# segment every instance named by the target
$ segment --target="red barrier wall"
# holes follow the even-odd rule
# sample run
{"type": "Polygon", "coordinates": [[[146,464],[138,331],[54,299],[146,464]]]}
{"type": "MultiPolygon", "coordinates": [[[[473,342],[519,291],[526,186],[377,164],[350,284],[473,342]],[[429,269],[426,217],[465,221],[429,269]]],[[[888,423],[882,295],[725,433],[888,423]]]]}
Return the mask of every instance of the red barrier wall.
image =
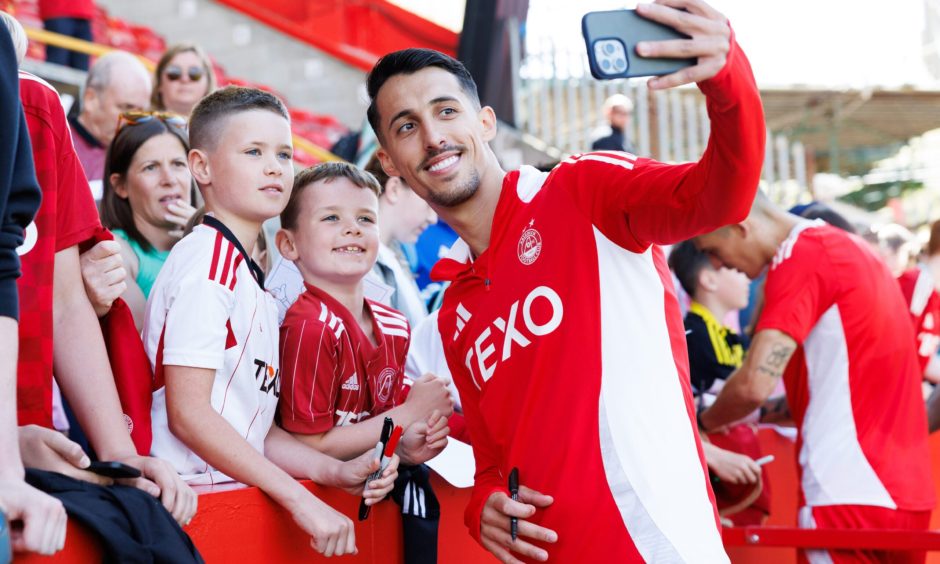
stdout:
{"type": "Polygon", "coordinates": [[[458,34],[383,0],[237,0],[218,0],[223,4],[246,14],[288,35],[305,42],[364,71],[369,71],[379,57],[389,52],[409,47],[422,47],[434,49],[455,57],[459,38],[458,34]]]}
{"type": "MultiPolygon", "coordinates": [[[[293,523],[288,515],[257,489],[243,488],[218,488],[199,495],[199,511],[187,530],[208,562],[291,562],[302,558],[314,562],[326,561],[308,547],[308,539],[293,523]]],[[[440,526],[439,561],[443,564],[470,564],[495,562],[469,536],[463,523],[463,511],[469,498],[470,489],[454,489],[432,473],[432,482],[441,503],[442,516],[440,526]]],[[[765,454],[774,454],[775,460],[768,468],[773,485],[772,512],[766,525],[792,527],[796,525],[798,481],[793,443],[770,430],[761,430],[760,438],[765,454]]],[[[401,524],[397,504],[387,501],[373,508],[372,515],[365,523],[355,522],[359,555],[343,558],[341,562],[379,564],[402,563],[401,524]]],[[[27,555],[15,558],[16,564],[45,562],[80,563],[100,561],[101,555],[94,538],[80,526],[70,522],[65,550],[50,558],[27,555]]],[[[795,549],[729,546],[728,551],[734,564],[792,564],[796,562],[795,549]]],[[[327,503],[355,519],[359,499],[342,492],[306,483],[307,487],[327,503]]],[[[940,492],[940,432],[930,438],[934,488],[940,492]]],[[[932,530],[940,530],[940,511],[934,510],[931,526],[932,530]]],[[[940,564],[940,551],[928,556],[928,564],[940,564]]]]}

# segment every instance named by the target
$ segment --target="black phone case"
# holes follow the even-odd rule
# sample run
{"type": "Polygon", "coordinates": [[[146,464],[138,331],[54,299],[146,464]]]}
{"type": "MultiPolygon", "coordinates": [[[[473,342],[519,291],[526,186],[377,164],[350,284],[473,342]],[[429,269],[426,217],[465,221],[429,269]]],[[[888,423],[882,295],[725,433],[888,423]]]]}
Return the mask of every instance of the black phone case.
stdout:
{"type": "Polygon", "coordinates": [[[97,474],[103,476],[116,479],[125,478],[137,478],[142,475],[139,469],[129,466],[119,462],[107,461],[94,461],[86,470],[97,474]]]}
{"type": "Polygon", "coordinates": [[[642,17],[633,10],[592,11],[582,17],[582,33],[584,37],[592,76],[601,80],[647,76],[660,76],[669,74],[697,63],[697,58],[678,59],[674,58],[645,58],[636,54],[635,45],[642,41],[651,41],[681,39],[689,39],[689,37],[669,27],[642,17]],[[595,58],[594,43],[604,39],[619,39],[625,46],[627,57],[627,65],[625,71],[616,74],[602,73],[595,58]]]}

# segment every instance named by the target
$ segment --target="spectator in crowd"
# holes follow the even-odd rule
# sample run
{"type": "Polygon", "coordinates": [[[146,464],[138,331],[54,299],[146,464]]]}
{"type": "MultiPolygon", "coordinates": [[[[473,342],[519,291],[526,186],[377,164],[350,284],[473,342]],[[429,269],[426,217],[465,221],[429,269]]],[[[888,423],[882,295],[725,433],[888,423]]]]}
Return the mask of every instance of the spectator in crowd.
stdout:
{"type": "MultiPolygon", "coordinates": [[[[187,159],[189,149],[188,138],[183,119],[177,116],[148,112],[121,114],[121,126],[109,149],[105,170],[104,196],[101,203],[101,222],[116,235],[124,268],[127,272],[126,289],[120,294],[131,308],[139,329],[142,325],[147,301],[152,286],[171,248],[182,236],[183,229],[196,210],[193,206],[194,186],[187,159]]],[[[97,270],[100,278],[108,277],[108,267],[115,268],[114,259],[100,260],[91,265],[86,253],[83,257],[83,269],[87,280],[91,270],[97,270]]],[[[114,297],[111,292],[101,296],[89,292],[98,315],[107,312],[114,297]]],[[[89,286],[108,288],[106,284],[93,284],[89,286]]]]}
{"type": "MultiPolygon", "coordinates": [[[[93,40],[92,23],[97,9],[94,0],[38,0],[39,15],[46,30],[89,42],[93,40]]],[[[68,49],[46,44],[46,61],[84,71],[89,69],[89,55],[68,49]]]]}
{"type": "Polygon", "coordinates": [[[291,199],[281,216],[282,229],[277,236],[279,250],[286,259],[292,260],[302,274],[306,290],[289,309],[281,327],[281,350],[284,358],[282,395],[279,407],[281,425],[304,443],[340,459],[348,459],[372,447],[386,416],[404,429],[398,452],[404,465],[399,473],[412,485],[397,484],[396,490],[419,491],[424,503],[403,507],[406,563],[436,562],[438,504],[428,482],[428,468],[418,466],[437,455],[446,445],[452,405],[446,381],[428,373],[408,387],[404,382],[404,364],[410,341],[410,325],[402,313],[364,297],[363,281],[375,263],[380,243],[381,185],[371,174],[346,163],[325,163],[306,170],[297,177],[291,199]]]}
{"type": "Polygon", "coordinates": [[[151,291],[143,337],[156,379],[152,410],[154,454],[165,456],[189,483],[210,484],[234,480],[259,487],[289,512],[298,526],[311,537],[314,548],[327,556],[355,553],[353,522],[318,499],[291,476],[301,477],[364,494],[368,504],[379,502],[391,489],[397,473],[397,456],[378,480],[365,484],[367,476],[379,467],[372,449],[344,464],[301,443],[273,424],[280,387],[277,312],[273,297],[264,290],[263,273],[251,257],[263,222],[283,212],[291,192],[293,176],[291,135],[288,114],[280,100],[270,94],[251,88],[227,87],[204,98],[194,110],[190,124],[189,166],[206,202],[207,215],[193,232],[173,247],[151,291]]]}
{"type": "MultiPolygon", "coordinates": [[[[13,533],[8,533],[13,550],[53,554],[64,546],[66,527],[66,514],[61,502],[26,484],[18,440],[16,410],[16,377],[17,371],[19,302],[16,279],[20,273],[20,263],[16,250],[23,244],[25,232],[40,205],[40,191],[33,169],[32,157],[26,122],[19,99],[19,90],[16,70],[25,50],[25,37],[20,38],[21,50],[15,46],[7,30],[13,17],[1,12],[5,25],[0,28],[0,148],[0,287],[0,527],[9,532],[14,521],[22,525],[13,533]]],[[[0,561],[12,558],[0,549],[0,561]]]]}
{"type": "Polygon", "coordinates": [[[154,110],[171,112],[188,118],[194,107],[202,98],[216,89],[216,80],[210,60],[201,47],[192,43],[180,43],[170,47],[159,60],[155,69],[155,83],[151,96],[151,106],[154,110]]]}
{"type": "Polygon", "coordinates": [[[626,154],[589,154],[565,160],[549,174],[530,167],[505,173],[488,143],[497,133],[493,109],[481,106],[473,80],[462,64],[433,50],[409,49],[384,56],[371,71],[367,82],[371,103],[367,113],[380,141],[379,156],[388,175],[401,177],[463,238],[434,269],[435,278],[453,281],[446,291],[438,322],[447,359],[460,393],[476,459],[475,486],[465,517],[471,534],[501,560],[606,561],[726,561],[693,418],[683,329],[674,292],[660,244],[670,244],[744,217],[758,185],[766,135],[760,99],[746,58],[734,40],[726,18],[700,0],[638,5],[639,14],[694,37],[685,41],[640,43],[641,56],[697,56],[698,64],[673,75],[651,79],[652,90],[696,81],[706,96],[712,123],[708,148],[699,163],[668,165],[626,154]],[[506,478],[518,468],[520,501],[509,499],[506,478]],[[509,533],[510,516],[518,518],[519,537],[513,541],[509,533]]]}
{"type": "Polygon", "coordinates": [[[106,150],[115,134],[120,114],[124,112],[147,109],[152,88],[149,72],[135,56],[121,51],[115,51],[98,58],[89,70],[81,99],[80,112],[70,117],[72,141],[90,184],[96,200],[101,200],[102,182],[106,150]]]}
{"type": "Polygon", "coordinates": [[[628,133],[633,112],[634,104],[628,97],[622,94],[614,94],[603,103],[603,112],[608,125],[596,134],[598,138],[592,143],[591,150],[596,151],[610,150],[617,151],[625,151],[631,153],[635,152],[633,145],[629,138],[628,133]]]}
{"type": "MultiPolygon", "coordinates": [[[[798,514],[800,527],[828,529],[855,528],[927,530],[934,501],[919,372],[910,322],[898,313],[906,306],[892,274],[863,241],[819,220],[807,221],[782,211],[759,193],[747,219],[694,239],[697,247],[711,256],[715,264],[735,268],[753,278],[767,268],[764,308],[744,364],[728,380],[712,406],[698,414],[702,431],[716,431],[763,406],[766,421],[791,415],[798,428],[801,471],[801,496],[805,503],[798,514]],[[788,397],[764,404],[783,376],[788,397]]],[[[835,550],[829,553],[810,551],[805,557],[900,562],[924,562],[924,552],[835,550]]]]}
{"type": "Polygon", "coordinates": [[[401,177],[389,177],[382,169],[377,157],[373,157],[365,168],[379,181],[382,188],[379,198],[379,244],[377,258],[373,272],[376,278],[394,289],[390,306],[406,316],[410,325],[414,327],[427,316],[428,312],[408,263],[401,249],[401,244],[414,244],[425,229],[437,220],[436,215],[426,202],[414,193],[401,177]]]}
{"type": "MultiPolygon", "coordinates": [[[[17,406],[19,423],[52,427],[53,374],[99,459],[124,462],[141,470],[143,477],[132,482],[139,488],[159,498],[178,522],[187,523],[196,511],[196,494],[181,481],[170,465],[159,459],[138,455],[124,418],[102,333],[82,281],[78,247],[91,241],[100,229],[97,212],[80,163],[71,144],[66,118],[57,93],[50,85],[28,73],[20,70],[20,92],[32,146],[34,165],[43,200],[29,236],[19,250],[24,272],[19,284],[23,317],[19,327],[17,406]]],[[[64,461],[51,471],[67,474],[75,468],[64,461]]]]}
{"type": "Polygon", "coordinates": [[[898,278],[908,309],[915,332],[915,343],[922,372],[926,381],[935,384],[940,382],[940,362],[935,358],[940,344],[940,295],[937,290],[940,279],[940,220],[931,225],[929,238],[923,262],[901,274],[898,278]]]}
{"type": "MultiPolygon", "coordinates": [[[[731,313],[747,305],[749,294],[749,280],[741,272],[725,267],[716,268],[711,265],[708,256],[696,249],[690,240],[673,247],[669,257],[669,264],[692,301],[684,320],[689,358],[691,382],[698,406],[704,407],[712,401],[733,371],[741,366],[747,344],[745,338],[724,325],[723,321],[731,313]]],[[[710,469],[718,479],[714,485],[720,514],[739,526],[761,524],[770,509],[770,496],[766,487],[767,477],[753,460],[761,457],[761,450],[753,420],[733,425],[727,432],[703,436],[703,450],[710,469]]]]}

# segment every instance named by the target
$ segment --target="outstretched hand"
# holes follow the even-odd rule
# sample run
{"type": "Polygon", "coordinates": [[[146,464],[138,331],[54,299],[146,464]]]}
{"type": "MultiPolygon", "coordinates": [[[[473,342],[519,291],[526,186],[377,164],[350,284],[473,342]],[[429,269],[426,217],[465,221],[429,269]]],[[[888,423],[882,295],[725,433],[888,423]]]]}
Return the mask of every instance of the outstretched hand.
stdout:
{"type": "Polygon", "coordinates": [[[701,0],[655,0],[650,4],[639,4],[636,9],[641,16],[668,26],[690,37],[686,39],[641,42],[637,44],[637,52],[642,57],[698,58],[697,64],[668,75],[650,79],[648,85],[651,90],[658,90],[695,82],[700,82],[716,76],[725,65],[730,47],[731,30],[726,17],[701,0]]]}

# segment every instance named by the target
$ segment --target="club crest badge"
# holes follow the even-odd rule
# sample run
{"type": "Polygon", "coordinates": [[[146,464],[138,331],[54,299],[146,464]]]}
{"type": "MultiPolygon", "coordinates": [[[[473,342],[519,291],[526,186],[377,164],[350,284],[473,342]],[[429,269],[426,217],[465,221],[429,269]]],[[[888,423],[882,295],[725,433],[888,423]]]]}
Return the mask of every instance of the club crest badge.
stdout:
{"type": "Polygon", "coordinates": [[[392,367],[387,367],[381,371],[377,379],[377,395],[379,402],[383,404],[387,402],[391,399],[393,390],[393,383],[395,378],[396,372],[392,367]]]}
{"type": "Polygon", "coordinates": [[[542,239],[540,233],[533,226],[535,220],[531,220],[522,234],[517,246],[517,252],[519,260],[525,265],[530,265],[534,263],[540,255],[542,248],[542,239]]]}

